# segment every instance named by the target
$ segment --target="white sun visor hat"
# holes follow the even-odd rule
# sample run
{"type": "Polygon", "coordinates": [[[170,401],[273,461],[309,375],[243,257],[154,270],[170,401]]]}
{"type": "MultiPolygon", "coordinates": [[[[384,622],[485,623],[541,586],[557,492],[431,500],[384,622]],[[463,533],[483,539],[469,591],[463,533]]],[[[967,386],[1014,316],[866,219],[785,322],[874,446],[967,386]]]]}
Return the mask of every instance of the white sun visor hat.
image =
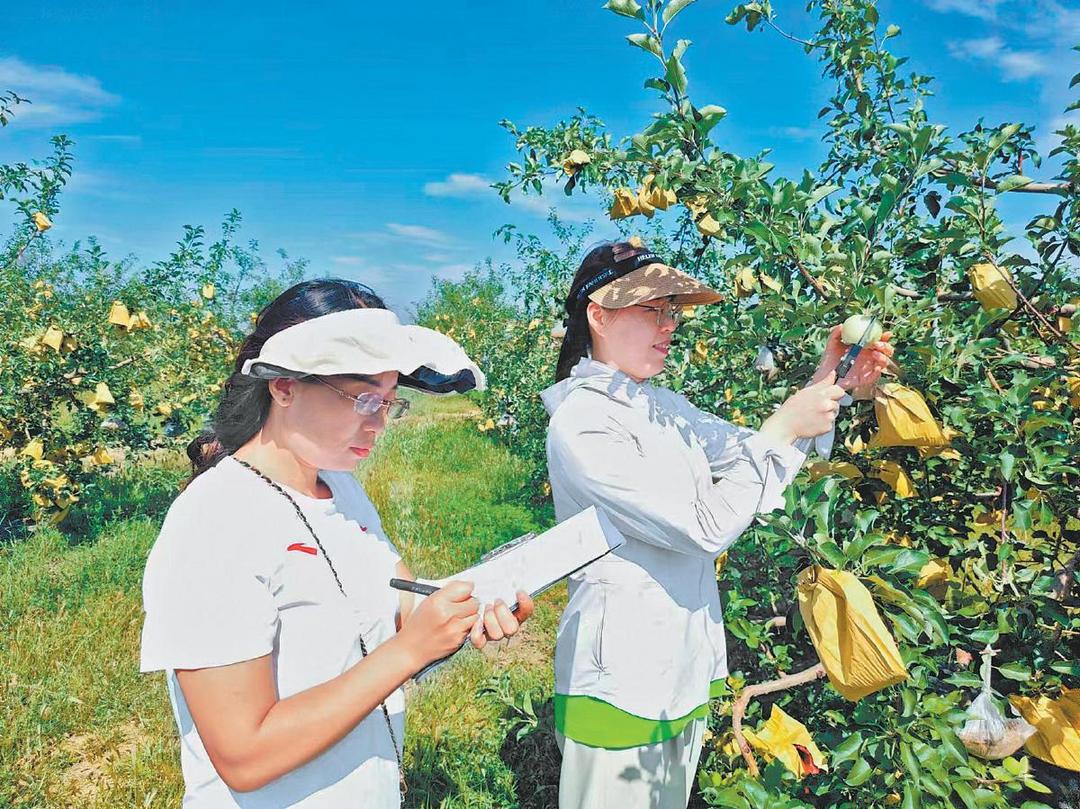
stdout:
{"type": "Polygon", "coordinates": [[[268,338],[257,357],[245,361],[240,373],[260,379],[342,375],[372,375],[388,371],[399,371],[399,385],[432,394],[460,393],[484,389],[487,380],[479,368],[456,342],[435,330],[413,325],[402,325],[393,311],[377,308],[362,308],[338,312],[311,319],[285,329],[268,338]]]}

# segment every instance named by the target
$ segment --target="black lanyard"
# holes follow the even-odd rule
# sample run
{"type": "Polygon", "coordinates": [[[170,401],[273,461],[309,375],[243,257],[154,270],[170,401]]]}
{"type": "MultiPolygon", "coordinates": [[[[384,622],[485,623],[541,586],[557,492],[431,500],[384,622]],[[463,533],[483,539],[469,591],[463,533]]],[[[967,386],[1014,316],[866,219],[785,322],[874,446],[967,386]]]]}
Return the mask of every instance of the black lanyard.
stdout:
{"type": "MultiPolygon", "coordinates": [[[[343,597],[347,597],[337,572],[330,558],[314,530],[295,499],[278,484],[252,465],[234,456],[231,458],[255,474],[289,501],[295,510],[297,515],[311,535],[327,563],[339,590],[343,597]]],[[[380,705],[394,749],[398,768],[400,800],[403,805],[407,787],[405,781],[402,757],[385,702],[381,701],[380,705]]],[[[366,657],[368,653],[362,634],[358,633],[362,657],[366,657]]]]}

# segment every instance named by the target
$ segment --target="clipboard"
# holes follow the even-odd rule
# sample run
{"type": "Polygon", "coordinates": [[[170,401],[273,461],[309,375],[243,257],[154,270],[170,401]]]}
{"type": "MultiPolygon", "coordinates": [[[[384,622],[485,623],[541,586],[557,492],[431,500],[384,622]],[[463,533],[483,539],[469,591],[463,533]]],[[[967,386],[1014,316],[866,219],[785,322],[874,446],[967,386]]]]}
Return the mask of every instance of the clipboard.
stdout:
{"type": "MultiPolygon", "coordinates": [[[[522,590],[534,597],[624,544],[625,539],[605,513],[592,506],[539,534],[531,533],[520,536],[485,554],[477,564],[451,576],[438,580],[416,579],[440,587],[453,580],[474,582],[473,596],[485,605],[501,598],[512,610],[517,608],[516,592],[522,590]]],[[[414,676],[418,682],[439,667],[469,644],[467,637],[460,648],[452,654],[428,664],[414,676]]]]}

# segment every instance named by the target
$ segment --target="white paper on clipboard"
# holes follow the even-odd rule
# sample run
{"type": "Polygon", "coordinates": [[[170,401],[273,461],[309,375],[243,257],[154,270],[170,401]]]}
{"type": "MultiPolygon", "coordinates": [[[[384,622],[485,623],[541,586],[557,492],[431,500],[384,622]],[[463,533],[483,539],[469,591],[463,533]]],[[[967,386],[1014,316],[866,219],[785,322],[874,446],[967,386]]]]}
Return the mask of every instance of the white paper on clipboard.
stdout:
{"type": "MultiPolygon", "coordinates": [[[[489,604],[500,598],[512,609],[516,604],[516,594],[520,589],[535,596],[625,543],[625,539],[602,511],[590,507],[542,533],[525,535],[509,542],[485,555],[478,564],[446,578],[437,580],[417,579],[440,587],[453,580],[469,581],[474,583],[473,595],[483,604],[489,604]]],[[[414,677],[418,681],[452,656],[428,664],[414,677]]]]}

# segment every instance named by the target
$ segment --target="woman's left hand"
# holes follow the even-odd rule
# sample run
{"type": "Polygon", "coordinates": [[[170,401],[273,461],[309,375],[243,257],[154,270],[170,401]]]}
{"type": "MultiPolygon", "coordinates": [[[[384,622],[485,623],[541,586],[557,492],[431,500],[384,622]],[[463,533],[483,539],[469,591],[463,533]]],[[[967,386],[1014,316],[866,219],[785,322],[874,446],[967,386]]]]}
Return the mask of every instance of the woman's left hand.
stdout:
{"type": "Polygon", "coordinates": [[[518,609],[513,613],[501,599],[492,604],[487,605],[482,611],[482,619],[477,621],[470,634],[470,640],[476,648],[482,649],[489,640],[497,641],[515,634],[519,631],[521,624],[531,616],[534,610],[534,602],[525,591],[518,591],[517,596],[518,609]]]}
{"type": "MultiPolygon", "coordinates": [[[[882,373],[888,366],[894,353],[894,348],[889,342],[893,333],[888,331],[883,333],[879,341],[867,345],[860,352],[847,375],[841,380],[837,380],[837,384],[848,390],[859,387],[871,386],[877,383],[882,373]]],[[[842,325],[836,325],[831,331],[822,358],[812,380],[818,381],[836,368],[850,347],[841,340],[842,325]]]]}

